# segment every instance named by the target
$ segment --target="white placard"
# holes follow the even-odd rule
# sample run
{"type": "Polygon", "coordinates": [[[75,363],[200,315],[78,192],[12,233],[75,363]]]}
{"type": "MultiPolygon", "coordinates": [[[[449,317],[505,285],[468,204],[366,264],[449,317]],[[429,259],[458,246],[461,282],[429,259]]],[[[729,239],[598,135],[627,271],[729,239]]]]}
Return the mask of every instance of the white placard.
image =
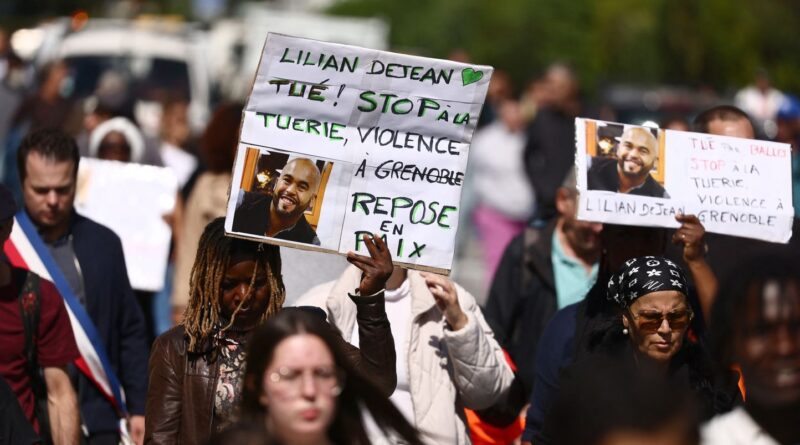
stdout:
{"type": "Polygon", "coordinates": [[[385,239],[396,263],[448,273],[451,267],[462,189],[470,144],[493,71],[491,67],[418,57],[274,34],[268,35],[254,85],[244,113],[226,220],[226,232],[234,236],[342,254],[352,251],[368,254],[359,237],[362,233],[377,233],[385,239]]]}
{"type": "Polygon", "coordinates": [[[788,144],[671,130],[662,130],[577,118],[576,123],[576,167],[580,196],[578,218],[585,220],[622,224],[677,228],[675,217],[678,213],[697,215],[707,231],[786,244],[791,237],[793,215],[791,179],[791,149],[788,144]]]}
{"type": "Polygon", "coordinates": [[[172,234],[171,228],[164,219],[174,211],[178,189],[177,181],[172,170],[165,168],[89,158],[80,158],[75,207],[79,213],[108,227],[121,238],[130,284],[135,290],[158,291],[163,288],[172,234]]]}

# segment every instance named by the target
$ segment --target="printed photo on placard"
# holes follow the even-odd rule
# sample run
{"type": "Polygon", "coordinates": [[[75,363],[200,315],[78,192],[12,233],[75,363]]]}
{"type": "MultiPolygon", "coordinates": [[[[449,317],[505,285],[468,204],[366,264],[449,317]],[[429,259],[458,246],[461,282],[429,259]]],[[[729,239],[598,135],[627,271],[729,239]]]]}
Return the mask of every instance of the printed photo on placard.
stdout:
{"type": "Polygon", "coordinates": [[[664,186],[664,151],[663,136],[658,129],[639,126],[618,124],[596,121],[587,121],[586,129],[587,189],[623,193],[634,195],[661,198],[670,198],[664,186]]]}
{"type": "Polygon", "coordinates": [[[273,238],[318,246],[321,242],[317,232],[324,201],[326,188],[334,163],[323,159],[292,155],[280,151],[248,147],[243,162],[237,164],[237,168],[241,168],[241,177],[233,219],[232,231],[245,234],[268,238],[273,238]]]}

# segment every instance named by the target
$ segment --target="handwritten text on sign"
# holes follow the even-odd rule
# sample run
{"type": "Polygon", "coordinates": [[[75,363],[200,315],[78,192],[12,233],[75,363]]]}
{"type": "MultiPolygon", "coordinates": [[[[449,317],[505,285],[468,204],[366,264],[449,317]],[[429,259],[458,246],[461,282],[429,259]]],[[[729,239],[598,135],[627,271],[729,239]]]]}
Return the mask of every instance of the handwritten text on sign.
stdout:
{"type": "Polygon", "coordinates": [[[576,119],[576,158],[581,195],[579,213],[579,218],[613,223],[670,227],[679,226],[673,217],[679,213],[692,213],[698,216],[707,231],[785,243],[790,239],[793,214],[791,188],[791,148],[785,144],[698,133],[663,130],[657,130],[657,158],[663,158],[661,164],[663,171],[663,187],[668,196],[664,198],[640,195],[636,192],[612,193],[608,190],[592,190],[592,176],[598,169],[590,166],[599,162],[591,149],[592,141],[602,139],[593,135],[592,128],[619,126],[624,129],[611,153],[617,155],[618,171],[625,172],[626,150],[618,147],[631,137],[631,126],[576,119]]]}
{"type": "MultiPolygon", "coordinates": [[[[350,46],[270,34],[267,40],[252,91],[244,115],[228,215],[230,220],[242,201],[243,193],[235,193],[247,179],[243,173],[247,146],[288,153],[291,158],[301,157],[332,164],[329,174],[324,174],[316,199],[322,214],[312,223],[322,250],[344,253],[351,250],[367,254],[361,235],[367,233],[379,234],[388,244],[396,262],[446,271],[450,269],[470,141],[486,94],[493,68],[366,49],[350,46]]],[[[236,235],[256,238],[252,234],[234,230],[232,221],[226,221],[226,229],[236,235]]]]}

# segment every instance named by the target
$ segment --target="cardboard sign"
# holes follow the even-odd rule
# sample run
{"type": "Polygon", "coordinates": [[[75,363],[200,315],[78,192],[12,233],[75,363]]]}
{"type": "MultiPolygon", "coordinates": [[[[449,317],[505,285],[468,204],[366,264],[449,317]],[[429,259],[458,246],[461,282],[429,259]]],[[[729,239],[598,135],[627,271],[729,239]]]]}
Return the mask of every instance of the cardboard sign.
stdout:
{"type": "Polygon", "coordinates": [[[171,228],[164,219],[174,211],[178,189],[178,183],[173,172],[167,168],[89,158],[80,158],[75,206],[79,213],[108,227],[120,237],[131,284],[134,289],[154,292],[163,289],[172,233],[171,228]]]}
{"type": "Polygon", "coordinates": [[[345,254],[350,250],[368,255],[361,236],[367,232],[384,237],[396,263],[448,273],[451,267],[469,146],[491,78],[492,68],[386,52],[273,34],[268,35],[251,94],[244,112],[226,219],[226,231],[229,235],[289,246],[345,254]]]}
{"type": "Polygon", "coordinates": [[[708,232],[753,238],[772,242],[787,243],[791,237],[793,215],[791,179],[791,149],[788,144],[696,133],[640,127],[578,118],[576,122],[576,161],[578,185],[580,196],[578,217],[583,220],[621,224],[677,228],[676,214],[696,214],[708,232]]]}

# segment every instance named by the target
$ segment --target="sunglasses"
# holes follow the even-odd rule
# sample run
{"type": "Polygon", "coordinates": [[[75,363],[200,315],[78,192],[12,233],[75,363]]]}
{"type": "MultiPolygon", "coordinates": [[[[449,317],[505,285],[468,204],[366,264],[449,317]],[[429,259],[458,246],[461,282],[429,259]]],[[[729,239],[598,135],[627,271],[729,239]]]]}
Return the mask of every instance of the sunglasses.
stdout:
{"type": "Polygon", "coordinates": [[[672,330],[680,331],[686,328],[693,318],[693,312],[688,309],[683,309],[670,312],[665,314],[660,312],[652,311],[643,311],[636,314],[630,313],[632,318],[636,321],[639,330],[650,333],[658,331],[665,319],[672,330]]]}

